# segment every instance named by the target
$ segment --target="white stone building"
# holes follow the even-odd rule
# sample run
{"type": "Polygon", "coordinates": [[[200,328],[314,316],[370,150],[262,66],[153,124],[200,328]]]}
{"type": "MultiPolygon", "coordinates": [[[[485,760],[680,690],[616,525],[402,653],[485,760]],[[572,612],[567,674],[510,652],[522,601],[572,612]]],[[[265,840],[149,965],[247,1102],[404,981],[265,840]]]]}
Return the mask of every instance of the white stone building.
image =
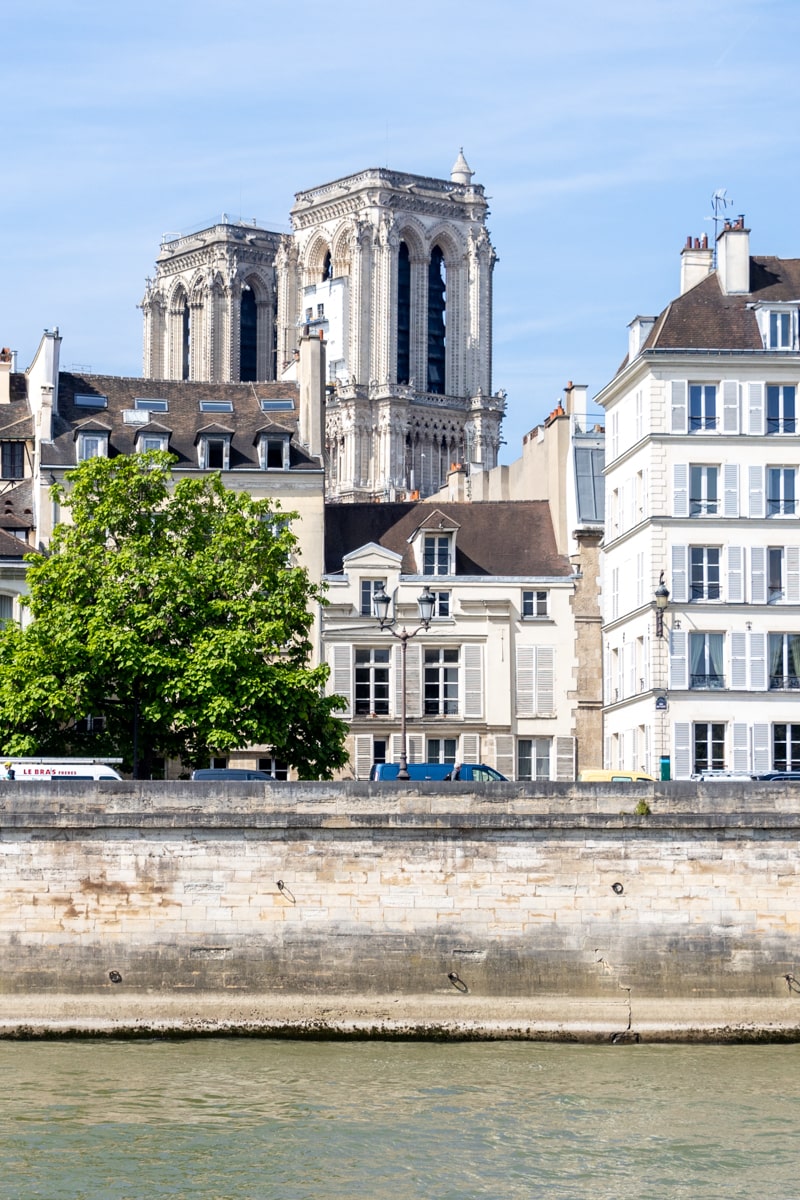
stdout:
{"type": "Polygon", "coordinates": [[[717,242],[717,265],[704,241],[690,239],[681,258],[681,294],[656,318],[638,317],[631,323],[628,360],[596,399],[606,411],[606,529],[603,572],[604,706],[604,751],[606,767],[642,767],[658,774],[660,761],[669,759],[672,777],[684,778],[703,770],[763,771],[800,768],[800,526],[798,512],[800,453],[797,394],[800,383],[800,261],[750,256],[748,231],[742,218],[726,225],[717,242]],[[654,594],[662,577],[670,595],[662,624],[654,615],[654,594]]]}
{"type": "Polygon", "coordinates": [[[505,404],[504,392],[492,393],[491,367],[493,250],[486,227],[487,200],[461,153],[446,180],[375,168],[297,194],[291,214],[293,232],[283,235],[226,218],[208,230],[164,239],[144,299],[144,377],[221,382],[293,380],[300,332],[318,333],[327,343],[326,469],[328,498],[342,501],[403,499],[432,493],[444,482],[451,463],[470,461],[491,469],[496,463],[505,404]]]}

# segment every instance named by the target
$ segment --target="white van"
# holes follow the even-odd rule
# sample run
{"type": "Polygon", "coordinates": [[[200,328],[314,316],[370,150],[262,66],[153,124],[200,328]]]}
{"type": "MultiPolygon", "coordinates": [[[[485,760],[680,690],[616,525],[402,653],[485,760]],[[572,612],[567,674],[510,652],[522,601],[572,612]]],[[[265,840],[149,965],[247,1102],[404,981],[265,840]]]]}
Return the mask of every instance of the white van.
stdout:
{"type": "MultiPolygon", "coordinates": [[[[6,759],[0,758],[0,766],[10,762],[15,781],[36,781],[52,779],[99,780],[120,780],[122,776],[107,762],[102,762],[92,758],[70,757],[59,758],[29,757],[11,757],[6,759]]],[[[122,759],[114,759],[115,763],[122,759]]]]}

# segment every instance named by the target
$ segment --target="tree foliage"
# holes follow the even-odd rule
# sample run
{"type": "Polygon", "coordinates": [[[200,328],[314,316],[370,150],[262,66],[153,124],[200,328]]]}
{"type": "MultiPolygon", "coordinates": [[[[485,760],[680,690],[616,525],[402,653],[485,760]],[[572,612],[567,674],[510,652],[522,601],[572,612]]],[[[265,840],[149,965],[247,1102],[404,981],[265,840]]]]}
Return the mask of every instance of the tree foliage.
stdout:
{"type": "Polygon", "coordinates": [[[48,553],[27,555],[31,623],[24,628],[10,622],[0,634],[0,737],[7,753],[120,753],[128,763],[139,762],[143,776],[155,755],[182,759],[187,766],[247,745],[268,745],[304,777],[326,777],[345,762],[345,724],[333,714],[342,702],[324,694],[327,666],[309,667],[313,605],[322,599],[305,570],[291,563],[297,541],[288,524],[297,514],[283,513],[278,505],[227,490],[217,475],[171,482],[172,455],[157,453],[92,459],[67,474],[68,489],[53,486],[54,499],[70,510],[71,522],[56,526],[48,553]],[[83,734],[79,722],[89,714],[103,715],[106,727],[101,734],[83,734]]]}

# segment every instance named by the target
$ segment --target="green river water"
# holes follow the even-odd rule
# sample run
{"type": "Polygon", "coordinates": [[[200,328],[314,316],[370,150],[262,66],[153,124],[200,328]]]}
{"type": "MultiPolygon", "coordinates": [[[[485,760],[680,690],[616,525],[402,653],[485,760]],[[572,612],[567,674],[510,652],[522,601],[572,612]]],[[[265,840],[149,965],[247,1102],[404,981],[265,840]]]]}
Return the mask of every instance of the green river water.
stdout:
{"type": "Polygon", "coordinates": [[[0,1042],[2,1145],[0,1152],[0,1196],[5,1200],[159,1200],[468,1200],[476,1196],[502,1200],[683,1200],[796,1200],[800,1195],[800,1046],[741,1047],[516,1043],[452,1044],[201,1039],[186,1042],[0,1042]]]}

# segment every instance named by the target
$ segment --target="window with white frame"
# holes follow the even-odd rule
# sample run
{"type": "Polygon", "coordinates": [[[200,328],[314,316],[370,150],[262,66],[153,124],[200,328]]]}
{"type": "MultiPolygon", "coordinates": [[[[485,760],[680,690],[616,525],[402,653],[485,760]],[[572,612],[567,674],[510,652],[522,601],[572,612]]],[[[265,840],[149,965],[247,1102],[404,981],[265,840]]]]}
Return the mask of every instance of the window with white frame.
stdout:
{"type": "Polygon", "coordinates": [[[522,595],[522,618],[546,618],[549,614],[549,594],[547,590],[523,590],[522,595]]]}
{"type": "Polygon", "coordinates": [[[451,558],[451,546],[452,540],[450,535],[425,535],[423,542],[423,574],[434,576],[451,574],[450,564],[451,558]]]}
{"type": "Polygon", "coordinates": [[[721,595],[720,588],[720,560],[721,552],[719,547],[704,547],[692,546],[689,551],[690,579],[689,597],[690,601],[710,600],[719,600],[721,595]]]}
{"type": "Polygon", "coordinates": [[[433,619],[438,619],[449,618],[451,615],[451,595],[450,591],[434,590],[432,593],[434,597],[433,619]]]}
{"type": "Polygon", "coordinates": [[[772,730],[772,769],[778,771],[800,771],[800,723],[774,723],[772,730]]]}
{"type": "Polygon", "coordinates": [[[168,448],[168,436],[165,434],[141,434],[137,439],[136,443],[138,452],[145,453],[155,451],[166,451],[168,448]]]}
{"type": "Polygon", "coordinates": [[[767,467],[767,517],[796,515],[796,483],[797,469],[793,467],[767,467]]]}
{"type": "Polygon", "coordinates": [[[79,432],[77,440],[77,457],[79,462],[85,461],[95,457],[107,457],[108,447],[108,433],[93,432],[79,432]]]}
{"type": "Polygon", "coordinates": [[[768,642],[769,654],[769,689],[774,690],[800,690],[800,633],[770,633],[768,642]]]}
{"type": "Polygon", "coordinates": [[[723,770],[725,766],[725,724],[721,722],[703,723],[694,723],[693,730],[693,769],[695,773],[711,770],[723,770]]]}
{"type": "Polygon", "coordinates": [[[717,389],[715,384],[689,384],[689,431],[716,430],[717,426],[717,389]]]}
{"type": "Polygon", "coordinates": [[[723,658],[724,635],[720,633],[703,633],[691,632],[689,639],[690,665],[690,689],[719,689],[724,687],[723,658]]]}
{"type": "Polygon", "coordinates": [[[362,579],[360,586],[360,615],[374,618],[376,615],[374,607],[374,596],[384,590],[386,582],[386,578],[375,578],[371,579],[362,579]]]}
{"type": "Polygon", "coordinates": [[[389,714],[389,672],[390,652],[388,648],[356,648],[354,677],[355,693],[355,714],[365,716],[385,716],[389,714]]]}
{"type": "Polygon", "coordinates": [[[690,516],[697,516],[716,515],[719,511],[719,470],[718,466],[690,465],[690,516]]]}
{"type": "Polygon", "coordinates": [[[793,349],[793,313],[789,311],[770,311],[768,325],[768,349],[793,349]]]}
{"type": "Polygon", "coordinates": [[[786,588],[785,561],[785,552],[783,547],[767,547],[767,599],[770,604],[784,599],[786,588]]]}
{"type": "Polygon", "coordinates": [[[794,385],[776,385],[768,384],[766,388],[766,433],[771,434],[789,433],[793,434],[797,432],[796,413],[796,389],[794,385]]]}
{"type": "Polygon", "coordinates": [[[537,737],[535,738],[519,738],[517,744],[517,780],[551,780],[551,748],[552,742],[550,738],[537,737]]]}
{"type": "Polygon", "coordinates": [[[455,648],[426,648],[424,652],[424,715],[441,716],[458,714],[458,702],[459,650],[455,648]]]}
{"type": "Polygon", "coordinates": [[[457,752],[457,738],[428,738],[427,742],[426,761],[433,763],[450,764],[455,764],[457,752]]]}
{"type": "Polygon", "coordinates": [[[0,628],[2,628],[11,621],[13,620],[14,608],[14,601],[12,596],[5,594],[0,594],[0,628]]]}
{"type": "Polygon", "coordinates": [[[166,413],[169,409],[168,401],[166,399],[144,398],[139,397],[134,399],[135,410],[153,412],[166,413]]]}

